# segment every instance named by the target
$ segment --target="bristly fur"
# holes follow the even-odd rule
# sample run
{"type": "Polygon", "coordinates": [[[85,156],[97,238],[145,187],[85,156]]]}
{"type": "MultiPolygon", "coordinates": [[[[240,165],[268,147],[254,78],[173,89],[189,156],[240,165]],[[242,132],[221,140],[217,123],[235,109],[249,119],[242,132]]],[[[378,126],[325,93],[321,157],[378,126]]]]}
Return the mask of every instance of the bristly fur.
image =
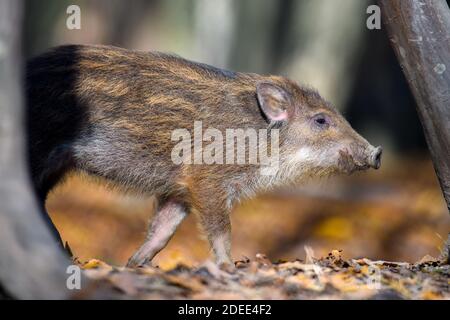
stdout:
{"type": "MultiPolygon", "coordinates": [[[[325,141],[338,140],[342,137],[332,133],[318,137],[304,131],[300,125],[294,130],[279,122],[270,121],[261,111],[255,90],[258,83],[263,81],[272,83],[286,91],[296,108],[295,113],[302,116],[306,124],[311,110],[324,110],[334,118],[348,136],[354,136],[335,109],[315,91],[300,86],[286,78],[228,71],[159,52],[141,52],[106,46],[69,45],[55,48],[29,61],[26,67],[28,148],[32,179],[40,198],[43,203],[48,193],[69,171],[76,170],[99,177],[123,189],[157,197],[164,212],[164,203],[170,203],[170,213],[174,218],[166,223],[174,223],[181,220],[175,211],[183,209],[197,213],[210,241],[214,243],[216,235],[228,234],[230,227],[228,214],[235,201],[275,187],[319,175],[328,175],[337,170],[323,153],[325,141]],[[279,171],[275,176],[261,177],[258,165],[176,165],[171,160],[171,151],[175,143],[171,141],[171,131],[181,128],[192,130],[194,121],[202,121],[204,128],[215,128],[223,132],[227,129],[267,129],[276,128],[280,130],[281,162],[279,171]],[[314,151],[303,163],[295,156],[298,146],[292,142],[299,137],[309,143],[314,151]]],[[[216,250],[222,251],[229,247],[226,243],[216,250]]],[[[354,138],[362,144],[364,140],[354,138]]]]}

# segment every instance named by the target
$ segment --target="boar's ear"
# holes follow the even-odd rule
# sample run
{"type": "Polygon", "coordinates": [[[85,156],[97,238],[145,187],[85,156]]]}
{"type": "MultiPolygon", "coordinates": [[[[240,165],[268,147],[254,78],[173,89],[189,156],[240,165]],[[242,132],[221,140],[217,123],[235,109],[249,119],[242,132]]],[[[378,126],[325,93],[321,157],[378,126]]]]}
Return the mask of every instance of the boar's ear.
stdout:
{"type": "Polygon", "coordinates": [[[278,86],[272,83],[268,82],[261,82],[257,84],[256,92],[259,104],[262,111],[269,121],[284,121],[288,120],[290,109],[291,103],[289,95],[285,90],[278,86]]]}

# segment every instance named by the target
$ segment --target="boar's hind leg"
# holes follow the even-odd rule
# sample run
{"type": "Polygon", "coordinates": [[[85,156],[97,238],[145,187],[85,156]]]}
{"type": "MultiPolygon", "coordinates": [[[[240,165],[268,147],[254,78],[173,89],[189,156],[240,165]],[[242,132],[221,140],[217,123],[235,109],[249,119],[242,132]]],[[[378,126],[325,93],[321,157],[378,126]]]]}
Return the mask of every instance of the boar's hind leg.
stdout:
{"type": "Polygon", "coordinates": [[[47,212],[45,207],[45,203],[47,196],[50,191],[64,176],[73,166],[72,154],[69,145],[62,144],[49,153],[47,157],[37,152],[30,154],[31,172],[32,180],[35,191],[36,191],[41,209],[42,216],[53,234],[55,241],[63,248],[65,247],[59,232],[47,212]]]}
{"type": "Polygon", "coordinates": [[[151,222],[145,242],[129,260],[126,267],[138,267],[149,263],[156,254],[164,248],[173,235],[176,229],[186,216],[186,211],[185,206],[175,201],[169,200],[160,207],[157,210],[151,222]]]}

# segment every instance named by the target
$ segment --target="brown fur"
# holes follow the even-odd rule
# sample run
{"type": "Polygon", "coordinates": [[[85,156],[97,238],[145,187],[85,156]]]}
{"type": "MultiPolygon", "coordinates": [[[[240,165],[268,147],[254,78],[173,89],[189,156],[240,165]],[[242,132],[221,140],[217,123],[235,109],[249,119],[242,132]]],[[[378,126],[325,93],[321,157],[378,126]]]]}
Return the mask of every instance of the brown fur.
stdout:
{"type": "MultiPolygon", "coordinates": [[[[62,46],[54,49],[30,61],[27,66],[27,82],[29,149],[32,178],[43,202],[49,190],[70,170],[78,170],[101,177],[122,188],[148,195],[155,195],[159,200],[161,212],[168,211],[173,218],[162,222],[175,229],[182,211],[196,213],[220,262],[229,262],[229,247],[228,241],[230,228],[229,211],[235,201],[288,183],[298,183],[307,177],[328,175],[335,172],[348,172],[367,167],[369,144],[355,132],[335,109],[314,91],[300,86],[286,78],[226,71],[166,54],[131,51],[114,47],[98,46],[62,46]],[[192,130],[194,121],[202,121],[204,129],[211,127],[224,132],[227,128],[280,129],[280,173],[270,178],[260,178],[258,165],[175,165],[171,160],[171,151],[176,143],[170,140],[174,129],[185,128],[192,130]],[[281,90],[284,107],[273,112],[287,112],[289,121],[272,121],[257,95],[257,86],[261,83],[272,84],[281,90]],[[335,150],[333,162],[322,160],[295,163],[292,157],[298,149],[306,146],[317,155],[323,150],[335,150]],[[332,123],[327,130],[318,130],[311,122],[312,116],[324,112],[332,123]],[[222,250],[228,251],[223,257],[222,250]]],[[[158,226],[152,225],[147,243],[130,261],[131,267],[145,263],[171,238],[164,236],[158,245],[149,242],[151,237],[158,237],[158,226]]],[[[279,97],[266,95],[267,108],[279,108],[279,97]]]]}

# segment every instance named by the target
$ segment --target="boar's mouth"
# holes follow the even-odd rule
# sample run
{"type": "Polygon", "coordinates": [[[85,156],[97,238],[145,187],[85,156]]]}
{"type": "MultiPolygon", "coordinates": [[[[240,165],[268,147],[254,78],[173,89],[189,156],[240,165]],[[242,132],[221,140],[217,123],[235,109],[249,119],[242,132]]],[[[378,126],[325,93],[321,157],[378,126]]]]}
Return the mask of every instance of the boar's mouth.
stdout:
{"type": "Polygon", "coordinates": [[[349,174],[354,173],[352,172],[366,170],[370,168],[370,164],[365,161],[364,162],[358,161],[358,159],[351,154],[348,150],[340,150],[339,152],[340,156],[338,162],[339,169],[344,173],[349,174]]]}

